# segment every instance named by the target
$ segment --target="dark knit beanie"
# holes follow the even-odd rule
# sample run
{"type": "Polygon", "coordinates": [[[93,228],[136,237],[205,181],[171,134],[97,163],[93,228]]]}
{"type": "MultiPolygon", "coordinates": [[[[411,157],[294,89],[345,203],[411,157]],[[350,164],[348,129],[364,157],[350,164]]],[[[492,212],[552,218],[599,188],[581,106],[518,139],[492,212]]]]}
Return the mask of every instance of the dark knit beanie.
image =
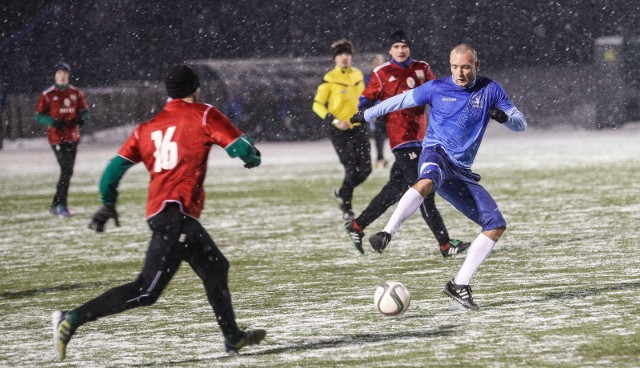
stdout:
{"type": "Polygon", "coordinates": [[[396,43],[404,43],[408,46],[410,47],[411,43],[404,31],[400,30],[398,30],[392,34],[389,40],[390,41],[390,45],[392,45],[396,43]]]}
{"type": "Polygon", "coordinates": [[[66,63],[61,61],[57,63],[54,68],[54,73],[58,71],[58,70],[62,70],[66,71],[70,73],[71,70],[69,65],[66,63]]]}
{"type": "Polygon", "coordinates": [[[346,39],[341,39],[337,41],[336,41],[331,45],[332,53],[332,54],[334,58],[338,55],[345,53],[352,55],[353,55],[354,50],[353,45],[351,42],[346,39]]]}
{"type": "Polygon", "coordinates": [[[193,94],[199,86],[199,81],[198,77],[192,69],[185,65],[174,65],[165,78],[165,85],[168,96],[174,99],[184,98],[193,94]]]}

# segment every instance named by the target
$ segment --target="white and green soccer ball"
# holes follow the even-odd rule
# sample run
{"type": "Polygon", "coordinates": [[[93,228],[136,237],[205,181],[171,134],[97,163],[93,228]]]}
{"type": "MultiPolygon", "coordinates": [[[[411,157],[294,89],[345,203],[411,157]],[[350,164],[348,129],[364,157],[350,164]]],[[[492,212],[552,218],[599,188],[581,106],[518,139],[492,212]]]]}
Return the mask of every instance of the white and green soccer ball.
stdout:
{"type": "Polygon", "coordinates": [[[374,304],[376,309],[382,314],[386,316],[398,316],[404,313],[409,307],[411,299],[411,295],[409,291],[401,282],[395,281],[387,281],[382,285],[378,286],[374,295],[374,304]]]}

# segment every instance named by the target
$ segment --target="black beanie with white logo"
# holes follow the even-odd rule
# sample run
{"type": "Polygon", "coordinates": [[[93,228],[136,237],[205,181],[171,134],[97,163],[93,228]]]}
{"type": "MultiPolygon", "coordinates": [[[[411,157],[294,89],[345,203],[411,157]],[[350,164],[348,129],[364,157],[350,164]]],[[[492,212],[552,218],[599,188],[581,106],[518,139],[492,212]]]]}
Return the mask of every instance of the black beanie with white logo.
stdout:
{"type": "Polygon", "coordinates": [[[390,40],[390,45],[392,45],[396,43],[404,43],[408,46],[410,47],[411,43],[404,31],[400,30],[396,30],[390,37],[389,42],[390,40]]]}

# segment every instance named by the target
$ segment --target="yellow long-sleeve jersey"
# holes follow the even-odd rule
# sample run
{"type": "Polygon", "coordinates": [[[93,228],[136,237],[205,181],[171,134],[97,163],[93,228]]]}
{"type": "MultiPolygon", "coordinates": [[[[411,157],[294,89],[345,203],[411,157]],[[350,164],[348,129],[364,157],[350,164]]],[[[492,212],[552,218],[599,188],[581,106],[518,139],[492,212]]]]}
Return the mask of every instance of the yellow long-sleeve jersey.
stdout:
{"type": "Polygon", "coordinates": [[[360,96],[364,90],[364,78],[362,72],[356,67],[342,68],[336,67],[324,75],[322,83],[318,86],[313,105],[313,110],[321,119],[325,119],[328,113],[330,113],[340,120],[349,121],[352,115],[356,113],[360,96]]]}

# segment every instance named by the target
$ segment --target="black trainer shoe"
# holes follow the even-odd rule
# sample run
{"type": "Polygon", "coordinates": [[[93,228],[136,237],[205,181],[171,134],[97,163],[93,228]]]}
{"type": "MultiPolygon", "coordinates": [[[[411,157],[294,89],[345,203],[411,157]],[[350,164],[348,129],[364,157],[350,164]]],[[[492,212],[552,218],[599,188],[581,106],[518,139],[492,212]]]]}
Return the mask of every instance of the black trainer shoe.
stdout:
{"type": "Polygon", "coordinates": [[[66,320],[67,311],[54,311],[51,317],[53,332],[54,347],[57,352],[59,356],[60,360],[64,360],[66,356],[66,347],[69,342],[75,331],[72,327],[70,322],[66,320]]]}
{"type": "Polygon", "coordinates": [[[259,344],[266,336],[266,331],[261,329],[255,329],[257,330],[242,331],[240,336],[232,342],[225,339],[225,350],[229,356],[235,356],[239,354],[239,350],[244,347],[247,346],[259,344]]]}
{"type": "Polygon", "coordinates": [[[384,232],[379,232],[373,235],[369,238],[369,241],[373,249],[377,252],[381,254],[391,240],[391,236],[389,233],[382,231],[384,232]]]}
{"type": "Polygon", "coordinates": [[[465,242],[458,240],[450,240],[450,242],[440,247],[441,255],[446,258],[465,251],[466,251],[472,243],[465,242]]]}
{"type": "Polygon", "coordinates": [[[339,194],[339,190],[337,188],[333,190],[333,194],[337,202],[342,213],[342,217],[344,221],[349,221],[347,222],[354,220],[355,216],[355,215],[352,209],[351,203],[344,200],[339,194]]]}
{"type": "Polygon", "coordinates": [[[352,243],[356,249],[360,254],[364,254],[363,243],[362,241],[365,234],[360,230],[356,226],[355,221],[351,221],[344,224],[345,230],[350,237],[352,243]]]}
{"type": "Polygon", "coordinates": [[[473,300],[472,291],[470,285],[458,285],[454,283],[453,279],[451,279],[443,290],[445,294],[449,296],[464,306],[465,308],[475,310],[479,309],[479,307],[473,300]]]}

